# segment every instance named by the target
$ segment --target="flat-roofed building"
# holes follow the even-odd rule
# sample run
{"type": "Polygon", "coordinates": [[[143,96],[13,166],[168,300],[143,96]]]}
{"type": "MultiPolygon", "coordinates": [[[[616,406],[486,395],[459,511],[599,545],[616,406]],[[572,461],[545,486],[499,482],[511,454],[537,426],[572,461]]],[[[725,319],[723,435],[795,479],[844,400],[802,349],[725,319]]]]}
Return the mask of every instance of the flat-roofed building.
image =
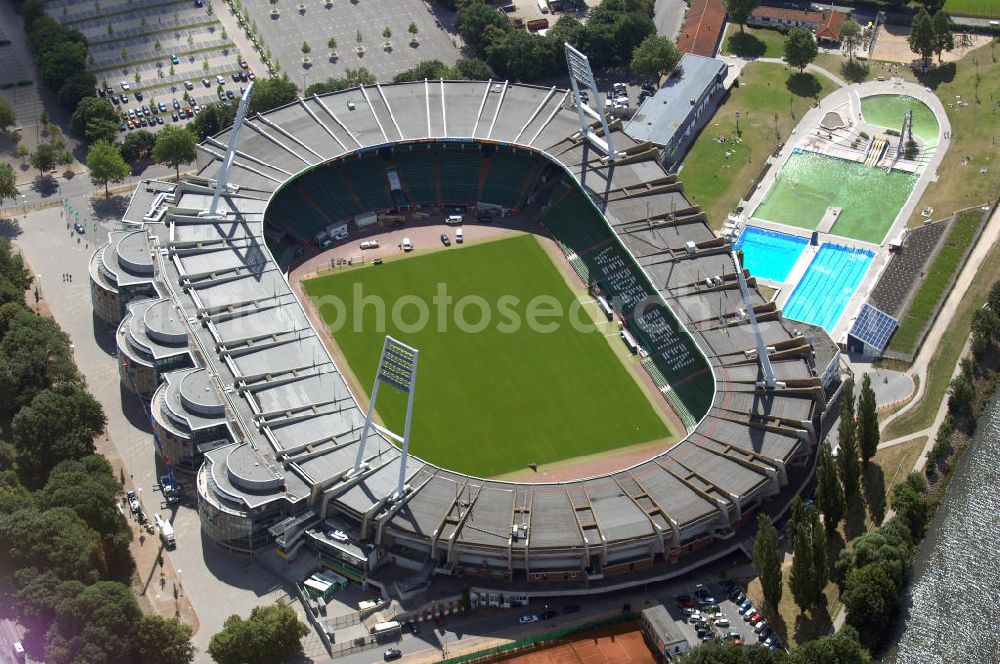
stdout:
{"type": "Polygon", "coordinates": [[[727,66],[725,62],[712,58],[688,53],[683,55],[675,71],[652,97],[646,99],[633,117],[624,128],[624,132],[636,141],[649,141],[662,148],[660,160],[666,170],[674,170],[683,158],[701,129],[713,115],[724,94],[724,82],[727,66]]]}
{"type": "Polygon", "coordinates": [[[664,606],[660,605],[641,610],[640,621],[643,633],[648,643],[658,654],[670,658],[681,655],[688,651],[689,645],[687,641],[664,606]]]}

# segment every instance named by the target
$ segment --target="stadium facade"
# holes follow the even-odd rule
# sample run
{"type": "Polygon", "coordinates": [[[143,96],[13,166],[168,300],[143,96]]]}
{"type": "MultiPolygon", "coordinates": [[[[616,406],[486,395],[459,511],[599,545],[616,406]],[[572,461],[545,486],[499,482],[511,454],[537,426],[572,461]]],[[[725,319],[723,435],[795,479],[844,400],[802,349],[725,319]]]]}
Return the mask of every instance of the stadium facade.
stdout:
{"type": "Polygon", "coordinates": [[[119,363],[149,401],[156,434],[175,468],[191,472],[204,534],[223,546],[243,552],[274,545],[286,557],[309,545],[320,550],[326,562],[355,578],[428,577],[436,573],[483,577],[476,585],[536,584],[573,590],[697,562],[699,548],[736,548],[738,528],[770,499],[796,492],[812,470],[820,423],[836,368],[835,353],[818,364],[812,338],[751,286],[750,296],[779,387],[765,390],[729,244],[710,231],[702,212],[685,198],[680,183],[660,167],[655,146],[630,140],[617,121],[610,126],[620,158],[611,165],[581,139],[577,113],[567,90],[496,82],[438,81],[369,86],[299,101],[245,121],[217,218],[205,216],[230,135],[228,131],[199,145],[198,173],[176,184],[147,180],[136,189],[119,230],[94,255],[90,269],[96,318],[118,327],[119,363]],[[343,223],[369,223],[381,212],[455,206],[510,210],[539,205],[546,227],[582,279],[612,302],[644,355],[643,366],[688,430],[684,440],[628,470],[562,483],[518,483],[471,477],[410,457],[404,497],[394,498],[401,451],[381,436],[369,435],[362,474],[351,473],[365,414],[264,240],[303,242],[343,223]],[[340,524],[352,537],[347,543],[326,536],[331,523],[340,524]]]}

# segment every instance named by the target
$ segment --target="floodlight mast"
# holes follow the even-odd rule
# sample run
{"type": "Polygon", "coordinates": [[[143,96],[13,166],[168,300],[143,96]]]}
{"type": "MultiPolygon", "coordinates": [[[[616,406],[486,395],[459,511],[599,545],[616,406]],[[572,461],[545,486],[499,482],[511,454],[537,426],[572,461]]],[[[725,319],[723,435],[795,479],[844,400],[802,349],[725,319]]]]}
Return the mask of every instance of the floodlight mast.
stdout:
{"type": "Polygon", "coordinates": [[[775,377],[768,353],[767,347],[758,326],[745,276],[737,253],[734,249],[731,254],[737,276],[739,287],[750,322],[756,343],[756,351],[758,363],[764,376],[763,385],[759,381],[758,385],[770,390],[781,386],[775,377]]]}
{"type": "Polygon", "coordinates": [[[358,446],[354,467],[350,474],[351,478],[360,475],[364,469],[364,452],[369,431],[373,429],[403,444],[397,488],[392,498],[397,499],[405,495],[406,470],[409,453],[409,446],[418,355],[418,350],[395,339],[390,336],[386,336],[375,379],[372,394],[358,446]],[[380,383],[385,383],[408,395],[408,399],[404,430],[402,437],[372,421],[375,410],[380,383]]]}
{"type": "Polygon", "coordinates": [[[254,82],[251,80],[240,102],[232,128],[228,148],[221,168],[216,179],[216,186],[209,210],[206,216],[215,217],[217,213],[217,208],[220,197],[227,184],[229,171],[234,160],[238,136],[248,109],[254,86],[254,82]]]}
{"type": "Polygon", "coordinates": [[[599,103],[600,97],[590,64],[587,56],[569,44],[564,42],[564,47],[570,81],[579,118],[581,135],[605,155],[608,161],[615,161],[620,155],[614,148],[605,113],[595,110],[583,101],[580,89],[582,85],[589,92],[595,104],[599,103]],[[600,120],[603,131],[603,138],[595,133],[590,127],[588,118],[600,120]]]}

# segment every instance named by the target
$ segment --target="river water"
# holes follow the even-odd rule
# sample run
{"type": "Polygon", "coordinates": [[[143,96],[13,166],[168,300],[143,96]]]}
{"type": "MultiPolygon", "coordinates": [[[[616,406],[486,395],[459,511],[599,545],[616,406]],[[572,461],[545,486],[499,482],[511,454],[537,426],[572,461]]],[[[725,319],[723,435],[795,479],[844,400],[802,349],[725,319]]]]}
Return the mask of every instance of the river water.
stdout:
{"type": "Polygon", "coordinates": [[[1000,393],[998,389],[980,422],[974,437],[959,463],[945,497],[930,523],[927,535],[916,555],[908,594],[903,599],[901,633],[895,655],[884,660],[895,664],[957,663],[984,664],[1000,662],[1000,507],[1000,393]]]}

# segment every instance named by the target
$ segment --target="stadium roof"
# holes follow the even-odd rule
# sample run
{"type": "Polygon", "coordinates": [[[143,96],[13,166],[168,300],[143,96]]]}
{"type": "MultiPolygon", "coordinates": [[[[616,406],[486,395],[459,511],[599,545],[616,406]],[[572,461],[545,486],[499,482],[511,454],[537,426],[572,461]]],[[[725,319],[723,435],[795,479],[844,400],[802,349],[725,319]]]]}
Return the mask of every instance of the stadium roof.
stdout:
{"type": "MultiPolygon", "coordinates": [[[[189,326],[193,355],[206,368],[221,399],[239,452],[223,446],[207,454],[208,487],[221,499],[255,509],[273,501],[320,503],[325,496],[347,515],[373,515],[399,539],[424,542],[449,539],[469,546],[550,550],[671,538],[676,544],[737,522],[743,507],[779,490],[787,480],[786,465],[804,466],[813,421],[823,402],[807,342],[786,329],[775,307],[752,289],[752,301],[767,345],[781,349],[773,365],[780,379],[795,387],[761,394],[757,364],[747,352],[754,347],[726,242],[713,236],[700,210],[685,198],[679,184],[658,165],[652,146],[629,139],[615,122],[615,145],[629,156],[609,169],[580,142],[578,117],[566,90],[492,82],[422,82],[368,86],[298,101],[250,120],[239,136],[228,191],[220,200],[221,219],[198,216],[207,207],[230,130],[199,145],[199,174],[170,189],[170,207],[162,222],[146,225],[157,247],[158,277],[189,326]],[[643,463],[618,473],[563,483],[519,483],[469,477],[411,457],[407,467],[409,492],[400,503],[387,502],[400,466],[400,449],[379,435],[370,435],[366,449],[367,471],[357,478],[350,475],[365,414],[268,248],[262,244],[264,212],[275,191],[298,174],[331,160],[394,143],[442,139],[504,142],[546,157],[602,205],[608,232],[639,266],[635,271],[609,267],[610,275],[637,297],[661,301],[674,318],[663,353],[701,355],[706,362],[697,370],[712,377],[715,391],[703,396],[709,414],[689,424],[690,437],[643,463]],[[531,536],[511,544],[511,527],[527,521],[531,536]]],[[[146,216],[130,208],[127,219],[146,216]]],[[[146,183],[147,194],[163,183],[146,183]]]]}
{"type": "Polygon", "coordinates": [[[891,337],[899,324],[898,320],[866,301],[850,330],[849,335],[863,342],[881,353],[885,350],[891,337]]]}

